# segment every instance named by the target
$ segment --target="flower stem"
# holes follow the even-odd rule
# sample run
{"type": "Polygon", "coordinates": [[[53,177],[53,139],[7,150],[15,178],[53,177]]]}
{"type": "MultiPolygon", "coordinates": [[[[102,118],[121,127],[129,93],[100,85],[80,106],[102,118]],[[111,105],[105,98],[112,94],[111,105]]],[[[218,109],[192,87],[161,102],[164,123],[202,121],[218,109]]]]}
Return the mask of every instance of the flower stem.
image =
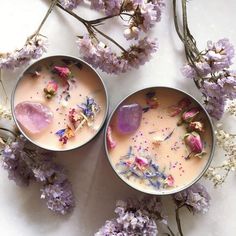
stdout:
{"type": "Polygon", "coordinates": [[[180,218],[179,211],[183,206],[184,205],[180,206],[175,209],[175,213],[177,225],[180,236],[183,236],[183,231],[182,230],[180,218]]]}
{"type": "Polygon", "coordinates": [[[5,86],[2,79],[2,71],[0,68],[0,83],[2,87],[5,97],[5,104],[6,104],[8,100],[8,96],[6,91],[5,86]]]}
{"type": "Polygon", "coordinates": [[[90,35],[92,31],[93,33],[93,30],[97,32],[104,37],[110,41],[118,47],[124,52],[127,52],[122,46],[113,39],[98,29],[94,24],[95,23],[91,23],[91,21],[86,20],[78,15],[72,11],[64,8],[61,4],[57,3],[57,5],[58,7],[72,16],[82,23],[83,23],[90,35]]]}
{"type": "Polygon", "coordinates": [[[40,31],[47,19],[50,14],[57,3],[58,0],[53,0],[51,3],[49,8],[45,16],[40,24],[38,28],[34,34],[33,36],[37,36],[38,35],[40,31]]]}
{"type": "Polygon", "coordinates": [[[171,235],[171,236],[175,236],[175,235],[169,226],[167,224],[167,229],[168,229],[171,235]]]}
{"type": "Polygon", "coordinates": [[[16,133],[6,128],[0,127],[0,130],[2,130],[10,133],[16,137],[18,136],[16,133]]]}
{"type": "Polygon", "coordinates": [[[181,33],[178,25],[178,21],[176,7],[176,0],[173,0],[173,7],[174,21],[175,28],[178,35],[182,42],[183,42],[183,37],[181,33]]]}

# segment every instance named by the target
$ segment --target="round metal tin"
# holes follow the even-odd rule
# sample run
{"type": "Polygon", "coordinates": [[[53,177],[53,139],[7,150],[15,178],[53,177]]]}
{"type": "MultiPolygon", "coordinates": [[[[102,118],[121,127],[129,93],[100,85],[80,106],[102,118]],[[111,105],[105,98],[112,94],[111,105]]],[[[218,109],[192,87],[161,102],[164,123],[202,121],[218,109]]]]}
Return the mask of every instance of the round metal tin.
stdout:
{"type": "Polygon", "coordinates": [[[208,113],[204,107],[192,96],[184,91],[175,88],[164,86],[155,86],[153,87],[146,87],[142,89],[137,90],[133,92],[120,101],[113,111],[112,112],[109,117],[104,131],[105,132],[104,139],[105,150],[107,158],[112,168],[118,177],[129,186],[134,189],[143,193],[144,193],[161,196],[163,195],[167,195],[174,194],[181,191],[186,189],[198,181],[202,177],[209,167],[210,164],[213,158],[215,147],[215,139],[213,125],[212,121],[208,113]],[[189,97],[201,107],[205,114],[210,125],[212,146],[210,154],[207,162],[204,168],[201,172],[193,181],[188,184],[184,185],[183,187],[179,187],[176,189],[169,190],[167,191],[161,190],[157,193],[155,193],[147,191],[143,191],[135,187],[127,181],[122,178],[116,170],[112,164],[110,160],[109,153],[107,145],[106,136],[107,130],[113,116],[121,104],[127,99],[131,96],[135,94],[148,89],[152,90],[157,89],[169,89],[184,94],[184,95],[189,97]]]}
{"type": "Polygon", "coordinates": [[[19,77],[19,78],[13,90],[11,98],[11,108],[13,116],[14,121],[20,131],[29,141],[37,146],[46,150],[52,151],[56,151],[61,152],[74,150],[78,148],[80,148],[84,146],[93,140],[103,128],[108,115],[108,110],[109,106],[108,95],[106,87],[101,77],[97,71],[90,65],[82,59],[71,56],[65,55],[53,55],[55,56],[50,56],[42,58],[33,63],[27,67],[19,77]],[[99,129],[97,131],[88,141],[81,145],[68,149],[54,149],[46,148],[41,146],[37,143],[32,140],[28,137],[20,126],[16,118],[14,110],[14,102],[15,94],[17,87],[19,83],[23,77],[24,73],[37,64],[40,64],[42,61],[52,59],[59,59],[57,58],[69,59],[77,61],[83,65],[84,65],[90,68],[97,76],[97,77],[100,81],[104,90],[106,102],[105,101],[106,107],[104,114],[104,117],[99,129]]]}

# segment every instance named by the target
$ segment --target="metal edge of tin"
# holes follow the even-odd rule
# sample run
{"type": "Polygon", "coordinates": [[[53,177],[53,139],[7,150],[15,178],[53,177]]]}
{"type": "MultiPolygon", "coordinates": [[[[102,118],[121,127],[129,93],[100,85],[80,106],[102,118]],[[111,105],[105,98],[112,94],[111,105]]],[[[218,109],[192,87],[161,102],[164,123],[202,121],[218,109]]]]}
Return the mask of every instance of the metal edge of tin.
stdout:
{"type": "Polygon", "coordinates": [[[56,152],[66,152],[75,150],[81,148],[86,145],[97,137],[97,135],[101,132],[105,125],[106,121],[108,117],[109,105],[109,101],[107,89],[105,84],[102,78],[98,72],[88,63],[82,59],[73,56],[61,54],[57,54],[59,55],[52,55],[44,57],[34,62],[27,66],[19,77],[15,85],[11,95],[11,110],[13,118],[14,121],[17,127],[24,136],[27,139],[32,143],[37,146],[45,150],[56,152]],[[89,67],[97,76],[101,82],[105,93],[106,105],[106,109],[104,115],[104,117],[99,129],[98,130],[91,139],[90,139],[85,143],[77,147],[76,147],[69,149],[48,149],[44,147],[41,146],[30,139],[21,128],[16,119],[14,109],[14,103],[15,93],[19,83],[23,77],[24,73],[29,69],[36,64],[48,59],[53,58],[67,58],[75,60],[89,67]]]}
{"type": "Polygon", "coordinates": [[[166,86],[149,86],[141,89],[136,90],[125,97],[117,104],[109,116],[104,131],[104,144],[106,155],[106,156],[111,167],[119,179],[133,189],[134,189],[139,192],[142,193],[159,196],[171,195],[179,192],[184,190],[188,188],[200,180],[209,167],[213,158],[213,157],[215,150],[215,137],[212,119],[211,118],[206,110],[200,102],[190,94],[180,89],[166,86]],[[208,160],[203,169],[200,173],[193,181],[186,185],[182,187],[168,191],[164,191],[159,193],[155,193],[147,191],[143,191],[133,186],[121,177],[118,173],[115,168],[112,164],[110,160],[109,153],[107,145],[106,135],[108,127],[113,116],[121,104],[127,99],[133,95],[148,89],[168,89],[176,91],[188,96],[200,106],[204,112],[207,118],[210,125],[212,146],[210,154],[208,160]]]}

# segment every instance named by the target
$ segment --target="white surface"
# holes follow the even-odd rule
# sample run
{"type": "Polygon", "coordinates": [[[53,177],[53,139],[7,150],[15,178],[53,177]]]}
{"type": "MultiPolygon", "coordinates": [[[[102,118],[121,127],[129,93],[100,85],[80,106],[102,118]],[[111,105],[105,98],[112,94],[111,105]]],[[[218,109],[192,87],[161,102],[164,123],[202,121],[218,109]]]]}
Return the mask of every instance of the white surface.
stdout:
{"type": "MultiPolygon", "coordinates": [[[[35,185],[25,188],[20,188],[8,180],[6,171],[0,168],[0,220],[0,236],[62,236],[66,235],[75,236],[88,236],[93,235],[106,219],[113,216],[113,211],[116,200],[126,198],[130,196],[140,196],[139,192],[131,189],[118,179],[107,162],[103,147],[103,134],[101,133],[93,142],[79,150],[67,153],[58,157],[58,161],[64,164],[68,170],[69,177],[73,185],[77,206],[72,215],[65,217],[55,215],[46,209],[45,202],[39,199],[39,187],[35,185]]],[[[160,85],[175,86],[193,94],[199,100],[200,96],[192,81],[185,80],[179,70],[184,61],[183,48],[174,30],[173,23],[171,1],[167,1],[167,7],[164,12],[163,19],[155,28],[152,34],[159,39],[160,49],[151,62],[139,69],[120,76],[111,76],[101,73],[107,86],[110,97],[110,111],[125,96],[134,91],[145,86],[160,85]]],[[[182,223],[185,236],[213,236],[236,235],[235,214],[236,210],[235,191],[235,177],[232,173],[222,188],[215,190],[209,182],[205,183],[212,197],[212,205],[210,211],[205,216],[199,215],[193,216],[186,211],[182,212],[182,223]]],[[[204,47],[208,39],[217,40],[227,36],[236,47],[236,32],[234,28],[236,4],[236,0],[198,0],[189,2],[189,19],[190,27],[200,46],[204,47]]],[[[9,51],[23,45],[26,38],[33,33],[47,10],[47,1],[39,0],[16,0],[6,1],[1,0],[0,15],[0,26],[1,30],[0,45],[0,51],[9,51]]],[[[60,54],[67,54],[75,56],[79,56],[75,41],[75,36],[82,33],[84,29],[82,25],[71,17],[56,9],[44,27],[42,33],[49,37],[50,45],[47,55],[60,54]]],[[[22,68],[13,72],[3,72],[4,80],[10,93],[22,68]]],[[[163,198],[167,212],[170,217],[170,225],[175,229],[172,204],[169,197],[163,198]]],[[[81,10],[81,14],[87,18],[92,18],[97,13],[91,14],[86,11],[81,10]]],[[[215,162],[220,162],[223,158],[219,154],[215,156],[215,162]]],[[[121,36],[113,34],[118,38],[121,36]]],[[[113,28],[110,24],[109,29],[113,28]]]]}

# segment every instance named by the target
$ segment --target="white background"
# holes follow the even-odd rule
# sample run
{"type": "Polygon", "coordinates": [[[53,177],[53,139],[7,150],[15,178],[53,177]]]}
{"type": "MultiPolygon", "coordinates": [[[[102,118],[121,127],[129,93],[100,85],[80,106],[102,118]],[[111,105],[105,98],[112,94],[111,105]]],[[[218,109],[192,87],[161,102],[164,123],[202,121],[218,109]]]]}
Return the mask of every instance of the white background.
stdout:
{"type": "MultiPolygon", "coordinates": [[[[94,141],[81,149],[58,156],[58,161],[64,164],[68,170],[68,174],[73,186],[77,205],[74,211],[70,216],[62,217],[54,214],[47,209],[44,201],[39,199],[39,185],[32,185],[27,188],[19,188],[13,182],[8,180],[6,171],[0,168],[0,236],[7,236],[70,236],[92,236],[105,220],[112,217],[116,199],[125,199],[130,196],[140,196],[139,192],[131,189],[118,179],[109,165],[104,152],[103,143],[103,132],[94,141]]],[[[162,21],[153,29],[152,36],[159,39],[160,49],[151,62],[139,69],[119,76],[112,76],[101,73],[107,87],[110,98],[110,111],[125,96],[131,92],[147,86],[158,85],[172,86],[183,89],[194,95],[197,99],[201,98],[192,81],[183,78],[179,70],[184,61],[183,48],[174,30],[171,1],[166,0],[167,6],[164,12],[162,21]]],[[[235,217],[236,213],[235,188],[236,178],[232,173],[225,184],[220,189],[214,189],[211,183],[202,180],[207,187],[212,197],[211,207],[209,212],[205,215],[198,215],[194,216],[183,210],[181,214],[184,234],[188,236],[213,236],[236,235],[235,217]]],[[[236,13],[236,0],[197,0],[189,2],[189,23],[193,34],[198,42],[199,48],[204,48],[208,38],[214,41],[227,36],[236,47],[236,33],[235,29],[236,13]]],[[[1,0],[0,11],[0,51],[11,51],[23,45],[27,37],[33,33],[47,10],[48,2],[41,0],[1,0]]],[[[75,41],[77,35],[81,35],[84,31],[83,25],[78,22],[70,16],[65,14],[57,8],[51,15],[41,32],[48,37],[50,44],[47,55],[62,54],[67,54],[80,57],[75,41]]],[[[3,71],[3,76],[9,95],[22,69],[13,72],[3,71]]],[[[169,197],[162,198],[169,217],[170,226],[175,230],[175,223],[173,215],[173,206],[169,197]]],[[[106,29],[116,38],[121,38],[119,29],[114,31],[113,21],[106,24],[106,29]]],[[[82,8],[77,11],[87,19],[91,19],[99,15],[95,12],[90,13],[82,8]]],[[[215,154],[214,162],[220,162],[224,159],[219,152],[215,154]]],[[[232,124],[227,127],[233,128],[232,124]]]]}

